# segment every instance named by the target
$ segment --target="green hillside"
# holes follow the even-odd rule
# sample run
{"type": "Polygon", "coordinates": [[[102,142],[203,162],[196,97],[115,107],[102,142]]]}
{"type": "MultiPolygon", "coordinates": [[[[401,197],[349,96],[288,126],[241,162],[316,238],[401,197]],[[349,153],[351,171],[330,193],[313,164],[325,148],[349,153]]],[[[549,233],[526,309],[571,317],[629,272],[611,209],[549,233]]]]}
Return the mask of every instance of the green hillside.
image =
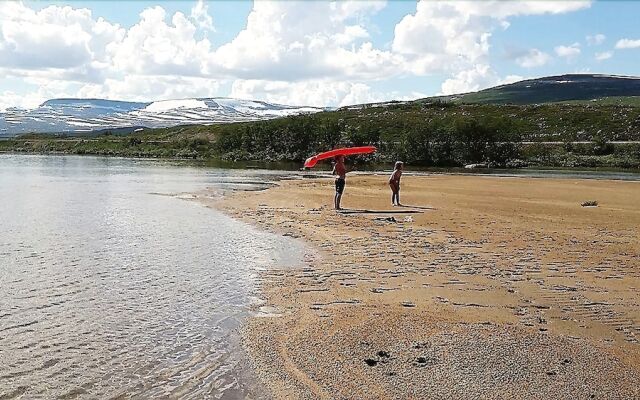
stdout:
{"type": "Polygon", "coordinates": [[[349,107],[334,111],[256,122],[205,126],[199,125],[147,130],[127,136],[103,135],[97,138],[62,138],[34,136],[0,142],[0,151],[49,152],[147,157],[211,159],[234,161],[287,161],[300,162],[314,153],[339,146],[375,144],[380,150],[375,156],[360,160],[387,162],[401,159],[413,165],[432,166],[459,166],[470,163],[489,163],[494,166],[570,166],[640,168],[640,143],[617,143],[640,141],[640,107],[617,105],[583,104],[506,105],[486,104],[460,104],[438,101],[430,102],[422,101],[349,107]]]}
{"type": "Polygon", "coordinates": [[[585,101],[607,98],[606,99],[618,98],[622,104],[638,104],[638,98],[640,94],[640,78],[586,74],[570,74],[566,75],[555,76],[526,80],[483,90],[476,92],[458,95],[440,97],[439,99],[461,103],[508,104],[536,104],[558,102],[585,101]]]}

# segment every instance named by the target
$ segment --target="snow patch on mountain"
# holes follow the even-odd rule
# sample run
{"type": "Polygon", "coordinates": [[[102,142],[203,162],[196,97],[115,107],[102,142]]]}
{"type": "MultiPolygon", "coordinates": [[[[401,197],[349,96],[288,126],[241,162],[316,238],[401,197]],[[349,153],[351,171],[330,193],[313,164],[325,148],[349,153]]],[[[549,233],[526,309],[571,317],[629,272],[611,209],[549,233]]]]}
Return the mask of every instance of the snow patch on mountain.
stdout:
{"type": "Polygon", "coordinates": [[[226,98],[193,98],[191,99],[170,100],[151,102],[129,102],[98,99],[58,99],[48,100],[38,107],[30,110],[12,108],[0,113],[0,136],[8,137],[28,133],[67,133],[138,127],[157,128],[188,124],[211,124],[261,120],[293,115],[323,111],[323,109],[314,107],[298,107],[258,101],[226,98]]]}
{"type": "Polygon", "coordinates": [[[153,102],[143,109],[144,111],[151,112],[160,112],[177,109],[193,109],[202,108],[206,109],[207,105],[204,101],[195,99],[185,99],[181,100],[170,100],[153,102]]]}

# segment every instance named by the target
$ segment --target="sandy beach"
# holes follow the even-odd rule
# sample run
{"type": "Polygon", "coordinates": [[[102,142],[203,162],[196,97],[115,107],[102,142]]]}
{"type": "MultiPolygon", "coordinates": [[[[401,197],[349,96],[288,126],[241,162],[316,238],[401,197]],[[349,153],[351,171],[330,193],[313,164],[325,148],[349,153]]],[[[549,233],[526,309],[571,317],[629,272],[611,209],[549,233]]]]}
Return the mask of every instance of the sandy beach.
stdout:
{"type": "Polygon", "coordinates": [[[387,176],[359,175],[348,177],[341,214],[332,209],[333,181],[327,178],[303,179],[280,182],[278,186],[261,192],[237,192],[218,200],[202,195],[201,201],[267,230],[299,238],[311,246],[307,266],[301,269],[274,269],[261,273],[261,295],[265,302],[243,330],[243,339],[260,381],[274,398],[311,399],[363,399],[592,398],[621,399],[640,398],[640,182],[436,175],[403,177],[401,199],[406,207],[391,207],[387,176]],[[598,207],[581,207],[585,200],[598,200],[598,207]]]}

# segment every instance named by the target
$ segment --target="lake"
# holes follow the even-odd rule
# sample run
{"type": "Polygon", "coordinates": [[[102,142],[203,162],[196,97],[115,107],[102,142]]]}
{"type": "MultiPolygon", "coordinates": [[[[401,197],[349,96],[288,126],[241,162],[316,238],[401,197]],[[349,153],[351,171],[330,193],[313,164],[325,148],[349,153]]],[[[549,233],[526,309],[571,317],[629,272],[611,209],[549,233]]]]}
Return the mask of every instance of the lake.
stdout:
{"type": "Polygon", "coordinates": [[[0,366],[0,398],[115,398],[124,397],[241,398],[248,383],[244,357],[238,343],[237,328],[250,311],[259,269],[300,264],[305,248],[299,241],[263,232],[184,198],[181,194],[207,189],[255,190],[280,177],[278,172],[199,168],[158,161],[70,156],[0,155],[0,366]]]}

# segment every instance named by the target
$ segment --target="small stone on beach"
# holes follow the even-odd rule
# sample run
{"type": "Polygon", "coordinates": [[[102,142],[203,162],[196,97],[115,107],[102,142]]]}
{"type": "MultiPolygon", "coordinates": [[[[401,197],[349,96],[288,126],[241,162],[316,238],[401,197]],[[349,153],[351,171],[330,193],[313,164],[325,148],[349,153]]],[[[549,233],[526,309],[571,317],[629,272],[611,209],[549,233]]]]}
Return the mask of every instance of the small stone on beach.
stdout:
{"type": "Polygon", "coordinates": [[[377,365],[378,361],[370,358],[364,360],[367,365],[372,367],[377,365]]]}

